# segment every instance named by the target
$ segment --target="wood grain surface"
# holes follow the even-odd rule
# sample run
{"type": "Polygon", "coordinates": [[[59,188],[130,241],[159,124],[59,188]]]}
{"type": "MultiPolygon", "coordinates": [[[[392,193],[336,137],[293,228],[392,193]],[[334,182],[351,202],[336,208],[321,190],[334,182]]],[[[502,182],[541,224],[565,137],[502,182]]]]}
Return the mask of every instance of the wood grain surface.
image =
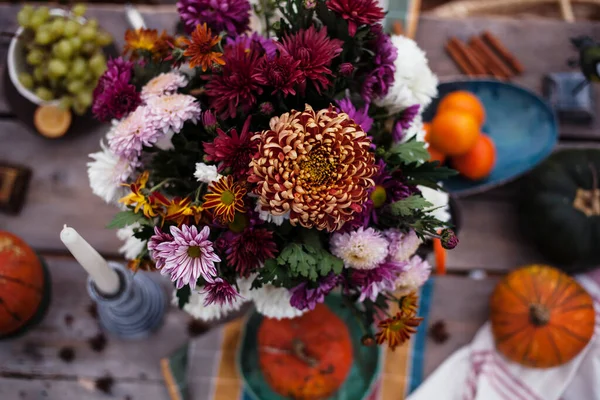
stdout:
{"type": "MultiPolygon", "coordinates": [[[[77,381],[82,378],[92,380],[109,373],[115,380],[113,399],[167,399],[157,361],[188,341],[186,329],[189,316],[173,308],[169,313],[164,326],[157,334],[144,341],[126,342],[110,338],[105,349],[99,353],[90,348],[89,339],[99,333],[97,324],[87,311],[90,301],[85,288],[86,274],[65,252],[57,236],[64,223],[72,225],[105,256],[116,257],[120,244],[113,232],[103,228],[117,210],[92,194],[86,174],[87,153],[96,152],[107,126],[96,127],[85,134],[56,141],[49,141],[33,134],[15,119],[4,96],[0,95],[0,160],[26,165],[33,170],[33,179],[24,210],[17,218],[0,214],[0,229],[16,233],[44,255],[50,267],[54,297],[48,314],[40,326],[21,338],[0,342],[0,399],[38,399],[75,400],[108,398],[103,394],[90,392],[77,381]],[[75,361],[67,363],[58,358],[58,352],[66,346],[75,350],[75,361]],[[65,316],[72,316],[72,324],[66,324],[65,316]]],[[[500,274],[522,264],[543,261],[519,234],[515,203],[521,184],[517,181],[487,193],[458,200],[462,216],[461,244],[448,255],[448,270],[456,275],[436,277],[430,323],[443,320],[451,337],[441,345],[428,340],[425,367],[427,375],[456,349],[470,341],[487,316],[487,301],[497,279],[492,276],[476,282],[465,275],[475,269],[486,270],[490,275],[500,274]]],[[[451,35],[466,40],[472,35],[488,30],[501,39],[508,49],[520,59],[527,72],[514,81],[539,93],[542,77],[549,72],[569,70],[565,60],[576,55],[569,45],[569,37],[585,34],[600,38],[600,24],[586,23],[569,24],[552,21],[515,21],[507,19],[442,20],[425,16],[421,20],[416,40],[427,53],[432,69],[443,79],[459,74],[457,68],[444,51],[445,40],[451,35]]],[[[90,6],[89,15],[98,18],[101,25],[114,35],[118,46],[122,46],[122,38],[128,23],[120,6],[90,6]]],[[[148,27],[173,30],[178,20],[173,6],[152,8],[140,7],[148,27]]],[[[597,140],[600,130],[597,125],[580,127],[564,125],[561,129],[562,139],[597,140]]],[[[0,5],[0,23],[6,32],[16,29],[15,16],[20,5],[0,5]]],[[[202,375],[191,381],[192,391],[200,392],[209,377],[202,375]]],[[[215,357],[217,346],[202,350],[202,357],[215,357]]],[[[598,142],[587,141],[578,146],[598,146],[598,142]]],[[[6,45],[0,51],[3,60],[6,45]]]]}

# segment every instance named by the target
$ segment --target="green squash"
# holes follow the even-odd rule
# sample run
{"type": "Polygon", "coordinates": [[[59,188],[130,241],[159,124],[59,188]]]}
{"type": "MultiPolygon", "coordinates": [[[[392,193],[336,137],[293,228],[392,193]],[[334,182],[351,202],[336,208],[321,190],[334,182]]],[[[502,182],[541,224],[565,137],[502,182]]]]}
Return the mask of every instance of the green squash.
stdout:
{"type": "Polygon", "coordinates": [[[573,149],[558,152],[552,155],[524,179],[519,208],[520,224],[523,231],[535,244],[541,253],[551,262],[568,273],[576,273],[600,266],[600,191],[598,187],[600,176],[600,149],[573,149]]]}

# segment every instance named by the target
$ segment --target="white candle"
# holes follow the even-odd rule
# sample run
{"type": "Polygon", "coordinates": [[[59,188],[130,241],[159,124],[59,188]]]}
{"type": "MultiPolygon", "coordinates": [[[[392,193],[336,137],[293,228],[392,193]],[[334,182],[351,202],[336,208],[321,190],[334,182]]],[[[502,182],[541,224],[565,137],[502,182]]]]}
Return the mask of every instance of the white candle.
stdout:
{"type": "Polygon", "coordinates": [[[120,285],[119,275],[110,267],[105,259],[86,241],[81,237],[75,229],[65,226],[60,234],[61,240],[78,262],[88,273],[94,282],[96,287],[102,294],[110,296],[115,294],[119,291],[120,285]]]}

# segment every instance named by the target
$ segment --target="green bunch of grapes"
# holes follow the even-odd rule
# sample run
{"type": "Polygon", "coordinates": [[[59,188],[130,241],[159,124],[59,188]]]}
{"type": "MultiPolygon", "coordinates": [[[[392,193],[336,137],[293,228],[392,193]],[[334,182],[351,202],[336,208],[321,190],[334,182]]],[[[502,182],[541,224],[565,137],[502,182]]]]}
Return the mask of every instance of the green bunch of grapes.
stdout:
{"type": "Polygon", "coordinates": [[[51,15],[48,7],[42,6],[35,8],[30,5],[24,6],[17,15],[18,23],[25,29],[18,39],[23,41],[26,60],[30,70],[19,74],[19,81],[26,88],[32,91],[41,99],[47,101],[59,99],[61,107],[72,110],[80,116],[92,105],[93,98],[92,94],[99,77],[106,71],[106,59],[102,48],[112,43],[112,36],[99,28],[97,19],[82,20],[87,8],[81,3],[73,6],[67,16],[51,15]]]}

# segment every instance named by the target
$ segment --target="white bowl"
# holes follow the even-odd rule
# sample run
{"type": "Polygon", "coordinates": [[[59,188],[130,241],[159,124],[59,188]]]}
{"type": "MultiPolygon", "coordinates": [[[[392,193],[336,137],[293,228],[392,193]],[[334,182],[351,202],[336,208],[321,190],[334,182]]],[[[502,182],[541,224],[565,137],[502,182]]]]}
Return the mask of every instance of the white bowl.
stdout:
{"type": "MultiPolygon", "coordinates": [[[[26,64],[26,57],[23,44],[19,39],[24,30],[24,27],[19,27],[10,43],[7,56],[7,63],[10,80],[21,95],[30,101],[38,105],[49,104],[58,105],[60,100],[45,101],[40,98],[33,92],[23,86],[20,82],[18,78],[19,73],[24,72],[30,72],[31,68],[26,64]]],[[[67,16],[71,13],[62,9],[56,8],[50,10],[50,15],[55,16],[67,16]]],[[[81,17],[76,20],[81,23],[85,23],[86,19],[81,17]]]]}

